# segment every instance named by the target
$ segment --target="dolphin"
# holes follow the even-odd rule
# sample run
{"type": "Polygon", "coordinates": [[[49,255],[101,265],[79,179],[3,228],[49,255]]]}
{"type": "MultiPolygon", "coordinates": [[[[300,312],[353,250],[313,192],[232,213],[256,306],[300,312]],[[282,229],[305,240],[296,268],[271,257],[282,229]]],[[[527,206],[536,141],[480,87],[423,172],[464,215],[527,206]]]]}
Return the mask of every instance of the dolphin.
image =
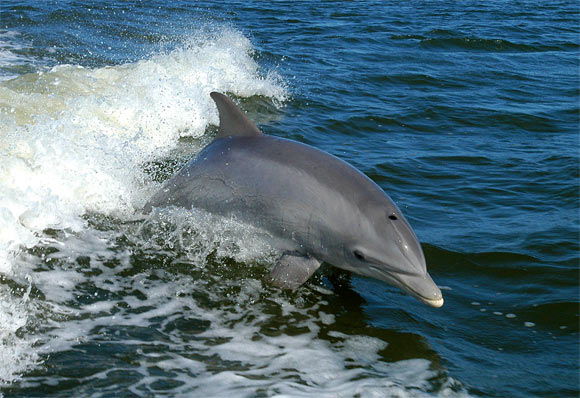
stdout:
{"type": "Polygon", "coordinates": [[[152,208],[172,206],[203,209],[213,214],[235,218],[267,231],[278,239],[281,257],[268,276],[270,282],[282,288],[295,289],[301,285],[325,262],[342,269],[382,281],[400,288],[431,307],[441,307],[444,301],[440,290],[427,272],[423,251],[413,230],[397,206],[385,192],[369,178],[349,164],[325,152],[308,145],[287,139],[265,135],[227,96],[213,91],[210,95],[217,105],[220,123],[217,136],[160,189],[145,206],[145,212],[150,212],[152,208]]]}

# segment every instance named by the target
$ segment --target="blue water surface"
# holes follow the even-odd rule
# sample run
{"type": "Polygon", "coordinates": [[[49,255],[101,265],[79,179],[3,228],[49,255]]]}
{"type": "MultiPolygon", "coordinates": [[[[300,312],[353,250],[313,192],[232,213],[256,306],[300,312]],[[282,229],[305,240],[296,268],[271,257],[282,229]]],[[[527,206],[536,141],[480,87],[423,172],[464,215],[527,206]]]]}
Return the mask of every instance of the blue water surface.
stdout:
{"type": "MultiPolygon", "coordinates": [[[[384,1],[170,2],[2,1],[0,33],[18,32],[21,48],[11,50],[26,61],[0,64],[3,74],[16,79],[66,63],[95,69],[133,63],[177,49],[193,36],[227,27],[249,37],[254,49],[252,56],[264,71],[278,74],[289,94],[278,109],[260,97],[239,99],[265,133],[306,142],[350,162],[378,183],[402,209],[423,244],[430,275],[444,290],[445,306],[438,310],[428,308],[380,282],[323,269],[322,284],[335,292],[325,311],[336,314],[336,328],[345,334],[367,333],[388,342],[380,361],[390,362],[418,358],[427,359],[458,384],[454,389],[476,396],[513,397],[576,397],[579,392],[579,240],[579,7],[577,1],[384,1]]],[[[52,376],[54,396],[81,396],[83,389],[96,396],[80,377],[73,383],[59,383],[69,362],[51,362],[51,356],[44,358],[45,367],[6,387],[6,396],[42,396],[52,376]],[[46,380],[34,385],[34,376],[46,380]]],[[[437,394],[443,381],[431,378],[429,387],[417,390],[425,394],[437,394]]],[[[85,353],[75,360],[106,361],[85,353]]],[[[127,391],[119,381],[118,397],[127,391]]],[[[163,396],[173,396],[169,385],[163,396]]]]}

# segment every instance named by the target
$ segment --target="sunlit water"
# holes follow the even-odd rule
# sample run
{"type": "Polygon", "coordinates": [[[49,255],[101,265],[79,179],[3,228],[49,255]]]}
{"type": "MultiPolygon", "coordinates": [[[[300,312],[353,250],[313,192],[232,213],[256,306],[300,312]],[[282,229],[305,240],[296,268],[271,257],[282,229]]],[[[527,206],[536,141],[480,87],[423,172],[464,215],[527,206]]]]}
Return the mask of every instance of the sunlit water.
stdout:
{"type": "Polygon", "coordinates": [[[579,391],[578,244],[578,5],[574,2],[456,2],[194,3],[26,2],[4,1],[0,9],[0,397],[201,396],[421,397],[428,396],[577,396],[579,391]],[[430,309],[397,289],[326,266],[295,293],[281,292],[262,281],[278,255],[267,232],[198,211],[159,209],[146,217],[139,211],[161,184],[212,139],[218,119],[210,91],[230,93],[266,133],[310,143],[355,165],[385,189],[398,203],[421,239],[431,275],[442,288],[446,301],[442,309],[430,309]]]}

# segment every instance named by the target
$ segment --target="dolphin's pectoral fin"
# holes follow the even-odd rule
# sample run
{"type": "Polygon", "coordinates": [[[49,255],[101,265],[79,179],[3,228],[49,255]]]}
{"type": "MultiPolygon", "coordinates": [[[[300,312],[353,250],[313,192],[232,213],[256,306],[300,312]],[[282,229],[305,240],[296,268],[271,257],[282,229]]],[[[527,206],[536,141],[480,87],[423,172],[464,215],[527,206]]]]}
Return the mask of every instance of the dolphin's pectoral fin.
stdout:
{"type": "Polygon", "coordinates": [[[312,274],[320,267],[321,263],[319,260],[311,257],[295,253],[285,253],[280,259],[268,276],[269,281],[276,286],[287,289],[294,290],[307,281],[312,274]]]}

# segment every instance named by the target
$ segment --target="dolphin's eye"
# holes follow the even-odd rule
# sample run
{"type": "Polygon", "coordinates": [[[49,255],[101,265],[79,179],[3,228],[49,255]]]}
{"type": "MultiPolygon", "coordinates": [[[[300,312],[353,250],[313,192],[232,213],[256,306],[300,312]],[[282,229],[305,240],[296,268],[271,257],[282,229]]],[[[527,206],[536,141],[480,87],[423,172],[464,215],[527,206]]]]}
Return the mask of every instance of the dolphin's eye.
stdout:
{"type": "Polygon", "coordinates": [[[387,217],[391,220],[398,220],[398,217],[396,215],[392,214],[387,217]]]}
{"type": "Polygon", "coordinates": [[[356,258],[361,261],[365,261],[365,257],[362,252],[361,252],[358,250],[354,250],[354,252],[353,253],[356,258]]]}

